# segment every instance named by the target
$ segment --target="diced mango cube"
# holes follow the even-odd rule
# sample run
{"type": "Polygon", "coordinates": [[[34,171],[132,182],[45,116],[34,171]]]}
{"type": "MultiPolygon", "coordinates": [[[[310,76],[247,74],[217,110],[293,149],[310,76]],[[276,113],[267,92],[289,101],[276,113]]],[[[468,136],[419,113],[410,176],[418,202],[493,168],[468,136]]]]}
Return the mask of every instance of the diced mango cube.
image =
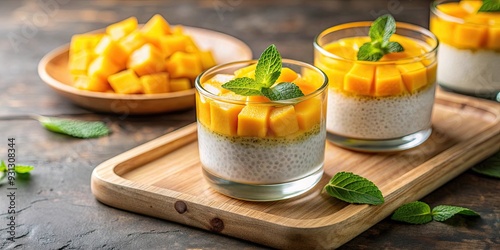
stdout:
{"type": "Polygon", "coordinates": [[[455,23],[446,21],[441,19],[437,17],[431,17],[430,22],[430,30],[443,42],[448,44],[453,45],[453,38],[454,30],[457,25],[455,23]]]}
{"type": "MultiPolygon", "coordinates": [[[[348,40],[342,39],[335,43],[331,43],[324,46],[324,49],[332,54],[333,54],[341,58],[349,59],[352,60],[356,60],[357,58],[357,51],[362,44],[371,40],[367,38],[360,37],[359,40],[348,40]]],[[[325,57],[321,58],[324,59],[328,59],[325,57]]],[[[330,64],[326,62],[325,62],[325,64],[330,64]]]]}
{"type": "Polygon", "coordinates": [[[436,82],[437,80],[437,62],[435,61],[430,61],[432,62],[427,61],[423,61],[423,62],[427,69],[427,82],[428,84],[432,84],[436,82]]]}
{"type": "Polygon", "coordinates": [[[166,71],[164,61],[161,52],[157,48],[150,44],[146,44],[136,50],[131,54],[127,64],[128,68],[133,69],[139,76],[143,76],[143,75],[166,71]]]}
{"type": "Polygon", "coordinates": [[[344,90],[353,93],[361,95],[370,95],[373,90],[373,83],[375,71],[375,65],[360,64],[356,63],[346,75],[344,79],[344,90]]]}
{"type": "Polygon", "coordinates": [[[210,110],[210,100],[201,95],[197,92],[196,93],[196,104],[197,120],[202,123],[202,124],[208,128],[210,128],[211,121],[210,110]]]}
{"type": "Polygon", "coordinates": [[[147,40],[158,48],[160,48],[160,45],[159,38],[164,35],[170,34],[170,26],[168,22],[160,15],[159,14],[155,14],[141,29],[141,31],[147,40]]]}
{"type": "Polygon", "coordinates": [[[461,7],[468,12],[473,14],[477,12],[482,5],[483,4],[483,0],[460,0],[458,4],[461,7]]]}
{"type": "Polygon", "coordinates": [[[176,25],[172,27],[171,28],[171,33],[174,35],[180,35],[184,34],[184,27],[181,25],[176,25]]]}
{"type": "Polygon", "coordinates": [[[302,68],[301,73],[302,74],[298,75],[297,79],[293,81],[292,82],[296,83],[297,81],[296,80],[302,79],[301,83],[306,84],[313,90],[311,92],[316,90],[320,88],[326,82],[324,81],[328,81],[327,75],[325,80],[325,75],[322,74],[315,69],[306,68],[302,68]]]}
{"type": "Polygon", "coordinates": [[[88,50],[80,50],[82,51],[74,52],[70,52],[69,57],[69,62],[68,62],[70,73],[74,75],[79,75],[86,74],[88,68],[94,57],[92,52],[88,50]]]}
{"type": "Polygon", "coordinates": [[[477,13],[482,4],[482,1],[478,0],[463,0],[459,2],[459,6],[463,9],[468,13],[470,14],[477,13]]]}
{"type": "Polygon", "coordinates": [[[337,60],[332,59],[331,61],[326,58],[320,58],[315,60],[315,65],[323,71],[328,77],[329,87],[336,89],[340,89],[340,90],[344,89],[344,83],[345,75],[349,72],[352,67],[352,63],[344,62],[337,60]]]}
{"type": "Polygon", "coordinates": [[[165,56],[167,57],[171,55],[176,52],[183,52],[192,53],[200,51],[190,36],[186,35],[166,35],[164,36],[159,37],[159,41],[160,47],[165,56]]]}
{"type": "Polygon", "coordinates": [[[299,130],[299,125],[296,114],[294,106],[290,105],[288,106],[272,108],[269,118],[269,126],[272,131],[276,136],[280,137],[289,135],[294,133],[299,130]]]}
{"type": "Polygon", "coordinates": [[[168,73],[164,72],[159,72],[161,73],[157,73],[146,75],[141,76],[140,79],[142,85],[143,91],[146,94],[163,93],[170,92],[169,77],[168,73]]]}
{"type": "Polygon", "coordinates": [[[142,93],[143,89],[140,80],[133,70],[128,69],[109,76],[108,81],[116,93],[127,94],[135,94],[142,93]]]}
{"type": "Polygon", "coordinates": [[[293,82],[296,78],[297,80],[298,75],[296,72],[289,68],[285,67],[283,67],[281,71],[281,73],[279,77],[276,81],[276,83],[287,82],[293,82]]]}
{"type": "Polygon", "coordinates": [[[384,96],[397,95],[401,94],[405,91],[405,87],[402,80],[401,75],[399,71],[395,66],[391,65],[381,65],[376,67],[375,83],[375,87],[374,96],[384,96]]]}
{"type": "Polygon", "coordinates": [[[238,120],[237,135],[247,137],[259,137],[263,138],[267,135],[268,123],[268,119],[272,106],[246,105],[241,111],[238,116],[238,120]]]}
{"type": "Polygon", "coordinates": [[[411,93],[420,88],[424,86],[428,83],[427,76],[427,71],[425,66],[420,62],[413,63],[403,64],[396,66],[400,72],[405,85],[407,90],[411,93]]]}
{"type": "Polygon", "coordinates": [[[173,92],[191,89],[192,88],[190,80],[186,78],[180,78],[174,79],[170,78],[169,82],[170,86],[170,91],[173,92]]]}
{"type": "Polygon", "coordinates": [[[175,52],[170,58],[167,64],[167,69],[169,73],[172,78],[179,78],[186,77],[192,79],[196,78],[196,76],[202,72],[202,68],[201,63],[197,55],[189,53],[181,52],[175,52]]]}
{"type": "Polygon", "coordinates": [[[253,64],[248,66],[247,66],[243,68],[239,69],[234,72],[235,78],[249,77],[250,78],[255,79],[255,72],[257,64],[253,64]]]}
{"type": "Polygon", "coordinates": [[[89,50],[93,51],[95,47],[103,36],[103,34],[77,34],[72,36],[70,46],[70,51],[73,52],[78,52],[82,50],[89,50]]]}
{"type": "Polygon", "coordinates": [[[218,95],[226,99],[238,101],[243,101],[247,100],[247,96],[245,96],[239,95],[231,91],[218,95]]]}
{"type": "Polygon", "coordinates": [[[121,39],[119,43],[127,54],[129,57],[132,53],[132,52],[138,49],[148,42],[146,40],[141,33],[137,31],[134,31],[129,34],[121,39]]]}
{"type": "Polygon", "coordinates": [[[322,113],[323,108],[322,101],[319,96],[300,102],[294,106],[299,128],[304,131],[308,131],[320,122],[323,114],[322,113]]]}
{"type": "Polygon", "coordinates": [[[112,60],[115,64],[119,66],[123,69],[125,66],[128,56],[126,52],[117,41],[114,41],[111,37],[106,35],[106,36],[102,37],[100,41],[96,46],[94,50],[94,53],[100,56],[103,56],[108,58],[112,60]]]}
{"type": "Polygon", "coordinates": [[[293,82],[296,86],[297,85],[304,95],[307,95],[313,92],[318,88],[310,83],[310,82],[300,77],[300,78],[295,79],[293,82]]]}
{"type": "Polygon", "coordinates": [[[207,50],[208,51],[201,51],[197,52],[202,66],[202,69],[207,69],[212,67],[216,65],[216,62],[211,51],[207,50]]]}
{"type": "Polygon", "coordinates": [[[92,77],[85,75],[77,75],[75,77],[73,86],[79,89],[98,92],[105,92],[111,90],[111,87],[106,80],[98,76],[92,76],[92,77]]]}
{"type": "Polygon", "coordinates": [[[238,114],[239,114],[243,107],[242,105],[238,105],[226,103],[223,103],[215,101],[210,101],[210,116],[211,118],[210,127],[212,131],[225,135],[233,136],[237,135],[238,114]]]}
{"type": "Polygon", "coordinates": [[[485,41],[487,34],[488,28],[481,25],[466,24],[456,25],[454,32],[453,37],[454,44],[459,47],[464,48],[478,48],[487,42],[485,41]]]}
{"type": "Polygon", "coordinates": [[[97,76],[103,78],[103,79],[107,79],[107,77],[121,70],[122,69],[121,67],[117,65],[107,57],[101,56],[96,57],[91,63],[88,68],[87,75],[91,77],[97,76]]]}
{"type": "Polygon", "coordinates": [[[106,32],[110,37],[116,41],[117,41],[129,34],[137,28],[138,24],[137,18],[135,17],[131,17],[116,23],[110,25],[106,27],[106,32]]]}

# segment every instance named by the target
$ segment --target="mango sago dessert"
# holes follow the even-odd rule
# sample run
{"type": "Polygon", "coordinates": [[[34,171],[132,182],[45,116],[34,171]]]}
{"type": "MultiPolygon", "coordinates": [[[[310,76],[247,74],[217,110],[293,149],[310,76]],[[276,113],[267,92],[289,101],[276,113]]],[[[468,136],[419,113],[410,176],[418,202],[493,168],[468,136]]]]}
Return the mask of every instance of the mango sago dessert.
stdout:
{"type": "Polygon", "coordinates": [[[325,72],[329,79],[327,124],[328,140],[340,146],[361,151],[397,151],[414,147],[425,141],[431,133],[431,117],[435,94],[437,65],[436,54],[438,42],[432,33],[417,26],[395,22],[392,16],[385,15],[372,22],[361,22],[344,24],[330,28],[322,32],[315,40],[315,55],[314,64],[325,72]],[[369,27],[369,34],[365,34],[369,27]]]}
{"type": "Polygon", "coordinates": [[[457,92],[491,99],[496,98],[500,102],[500,84],[500,73],[499,69],[500,61],[500,5],[494,1],[435,1],[431,7],[430,30],[440,39],[438,79],[439,84],[447,89],[457,92]]]}
{"type": "Polygon", "coordinates": [[[298,195],[312,188],[322,176],[326,135],[326,92],[327,80],[325,75],[318,69],[311,65],[297,61],[282,59],[274,44],[263,52],[259,61],[245,61],[226,64],[214,67],[201,74],[195,81],[197,108],[199,154],[205,177],[214,189],[228,196],[248,200],[278,200],[298,195]]]}

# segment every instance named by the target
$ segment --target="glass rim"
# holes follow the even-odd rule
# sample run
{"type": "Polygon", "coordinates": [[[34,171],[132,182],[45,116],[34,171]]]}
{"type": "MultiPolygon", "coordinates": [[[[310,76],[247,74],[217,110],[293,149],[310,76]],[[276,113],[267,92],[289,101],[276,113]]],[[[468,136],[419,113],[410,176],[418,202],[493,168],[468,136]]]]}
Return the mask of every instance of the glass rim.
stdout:
{"type": "Polygon", "coordinates": [[[201,83],[201,78],[209,74],[214,73],[225,68],[240,64],[246,64],[246,66],[255,64],[259,61],[254,59],[252,60],[248,60],[236,61],[222,64],[214,66],[204,71],[196,77],[195,82],[195,86],[196,90],[202,94],[202,95],[215,100],[227,103],[243,105],[253,104],[266,105],[291,105],[299,103],[319,95],[324,92],[328,85],[328,78],[322,70],[315,66],[311,64],[296,60],[290,59],[282,59],[282,64],[291,64],[312,69],[316,72],[323,78],[323,82],[320,87],[316,89],[312,92],[306,95],[299,97],[284,100],[272,101],[259,101],[235,100],[222,97],[214,94],[204,88],[201,83]]]}
{"type": "Polygon", "coordinates": [[[447,21],[452,22],[459,24],[469,24],[474,25],[488,27],[493,26],[495,25],[481,23],[473,22],[469,22],[465,21],[465,19],[459,17],[453,16],[441,11],[437,8],[438,5],[447,2],[456,2],[458,1],[444,0],[435,0],[431,2],[430,7],[431,13],[447,21]]]}
{"type": "MultiPolygon", "coordinates": [[[[396,22],[396,28],[401,28],[409,30],[418,32],[430,38],[435,41],[435,45],[428,51],[419,55],[411,57],[400,59],[372,62],[374,61],[364,61],[348,59],[337,55],[328,51],[321,46],[318,41],[325,36],[333,32],[338,31],[344,30],[348,28],[370,27],[373,21],[360,21],[356,22],[353,22],[336,25],[328,28],[320,32],[314,39],[313,45],[315,49],[322,53],[322,54],[340,61],[351,63],[356,63],[370,65],[383,65],[404,64],[416,62],[421,61],[428,58],[434,54],[436,54],[438,48],[440,44],[439,39],[429,30],[423,27],[416,25],[408,23],[402,22],[396,22]]],[[[397,29],[396,30],[397,35],[397,29]]]]}

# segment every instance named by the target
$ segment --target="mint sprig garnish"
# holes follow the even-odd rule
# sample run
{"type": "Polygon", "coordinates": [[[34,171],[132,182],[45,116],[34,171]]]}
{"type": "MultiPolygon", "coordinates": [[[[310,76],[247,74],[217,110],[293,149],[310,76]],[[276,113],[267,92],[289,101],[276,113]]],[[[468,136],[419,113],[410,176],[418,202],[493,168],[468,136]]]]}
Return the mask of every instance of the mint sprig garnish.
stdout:
{"type": "Polygon", "coordinates": [[[476,166],[472,168],[472,170],[478,173],[492,177],[500,178],[500,151],[480,163],[476,166]]]}
{"type": "Polygon", "coordinates": [[[237,78],[230,81],[222,85],[222,87],[231,91],[239,95],[248,96],[256,96],[261,95],[266,97],[273,101],[280,100],[290,99],[302,96],[305,96],[296,84],[288,82],[276,83],[281,73],[282,65],[282,58],[275,45],[270,45],[261,55],[258,61],[255,72],[255,79],[247,77],[237,78]]]}
{"type": "Polygon", "coordinates": [[[482,5],[479,9],[478,12],[500,12],[500,0],[483,0],[483,4],[482,5]]]}
{"type": "Polygon", "coordinates": [[[447,220],[452,217],[456,215],[475,216],[480,216],[476,212],[470,209],[462,207],[445,205],[440,205],[435,207],[431,210],[429,205],[427,203],[419,201],[408,203],[403,205],[396,210],[392,216],[391,219],[412,224],[423,224],[431,222],[433,220],[441,222],[447,220]]]}
{"type": "Polygon", "coordinates": [[[390,15],[388,14],[378,17],[372,24],[369,31],[369,35],[371,42],[364,43],[359,49],[357,55],[357,59],[363,61],[379,61],[385,54],[392,53],[401,52],[405,50],[402,45],[397,42],[393,42],[389,41],[390,37],[396,32],[396,20],[390,15]]]}
{"type": "Polygon", "coordinates": [[[67,119],[50,117],[40,116],[37,118],[44,127],[50,131],[67,135],[78,138],[84,138],[82,139],[101,137],[109,134],[110,132],[109,128],[102,122],[81,121],[72,119],[67,119]]]}
{"type": "Polygon", "coordinates": [[[383,195],[376,185],[367,179],[358,175],[348,172],[338,172],[323,189],[330,195],[336,198],[350,203],[365,204],[378,205],[383,203],[384,201],[383,195]]]}

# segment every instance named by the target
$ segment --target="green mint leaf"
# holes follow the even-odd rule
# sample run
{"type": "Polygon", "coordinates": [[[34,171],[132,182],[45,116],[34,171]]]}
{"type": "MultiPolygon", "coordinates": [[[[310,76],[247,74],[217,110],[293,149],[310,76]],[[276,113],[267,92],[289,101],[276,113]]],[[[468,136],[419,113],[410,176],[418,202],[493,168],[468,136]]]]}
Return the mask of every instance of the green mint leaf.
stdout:
{"type": "Polygon", "coordinates": [[[393,220],[404,222],[412,224],[424,224],[432,221],[432,217],[431,210],[428,204],[423,202],[417,201],[415,202],[407,203],[398,208],[394,213],[391,218],[393,220]]]}
{"type": "Polygon", "coordinates": [[[325,187],[325,191],[330,195],[338,199],[351,203],[365,204],[378,205],[383,203],[384,201],[383,195],[376,185],[367,179],[355,174],[348,172],[340,172],[335,175],[325,187]]]}
{"type": "Polygon", "coordinates": [[[19,174],[23,174],[31,172],[34,168],[33,166],[27,165],[16,165],[15,168],[15,172],[19,174]]]}
{"type": "Polygon", "coordinates": [[[371,42],[364,43],[360,48],[357,54],[357,59],[361,61],[379,61],[385,54],[404,51],[404,48],[398,43],[389,41],[390,37],[396,32],[396,20],[390,15],[388,14],[378,17],[372,24],[369,31],[369,37],[371,38],[371,42]]]}
{"type": "Polygon", "coordinates": [[[480,163],[476,166],[472,168],[472,170],[478,173],[492,177],[499,178],[500,178],[500,151],[480,163]]]}
{"type": "Polygon", "coordinates": [[[400,44],[397,42],[388,42],[387,46],[384,49],[385,54],[392,53],[403,52],[404,50],[404,49],[401,44],[400,44]]]}
{"type": "Polygon", "coordinates": [[[8,175],[7,174],[6,172],[0,172],[0,186],[2,186],[2,185],[7,183],[7,178],[4,178],[8,175]]]}
{"type": "Polygon", "coordinates": [[[357,55],[357,59],[363,61],[376,61],[380,60],[383,56],[384,54],[382,50],[373,46],[369,43],[365,43],[360,47],[357,55]]]}
{"type": "Polygon", "coordinates": [[[369,37],[371,38],[372,42],[376,41],[381,43],[385,43],[389,42],[390,37],[395,33],[396,29],[396,24],[395,20],[391,15],[387,14],[382,16],[381,16],[374,21],[370,28],[369,33],[369,37]]]}
{"type": "Polygon", "coordinates": [[[274,44],[268,47],[261,55],[259,59],[256,67],[255,76],[255,81],[260,84],[264,87],[271,87],[276,81],[279,77],[281,73],[282,65],[282,61],[281,56],[274,44]]]}
{"type": "Polygon", "coordinates": [[[73,137],[86,139],[87,138],[94,138],[104,136],[109,134],[110,132],[109,128],[102,122],[98,122],[80,121],[71,119],[67,119],[48,117],[42,117],[38,119],[44,127],[50,131],[54,132],[68,135],[73,137]]]}
{"type": "Polygon", "coordinates": [[[7,172],[7,166],[3,160],[1,160],[0,163],[0,172],[7,172]]]}
{"type": "Polygon", "coordinates": [[[446,220],[452,217],[457,214],[469,216],[480,216],[476,212],[470,209],[456,206],[440,205],[441,206],[437,206],[432,209],[432,216],[435,221],[437,221],[441,222],[446,220]]]}
{"type": "Polygon", "coordinates": [[[247,77],[243,77],[241,78],[237,78],[230,81],[222,85],[222,87],[231,91],[239,95],[248,96],[262,95],[261,94],[261,90],[262,86],[259,84],[253,79],[247,77]]]}
{"type": "Polygon", "coordinates": [[[290,99],[300,97],[305,95],[303,93],[298,86],[293,83],[287,82],[282,82],[271,88],[262,88],[262,94],[267,97],[271,100],[273,101],[290,99]]]}
{"type": "Polygon", "coordinates": [[[500,12],[500,0],[484,0],[482,5],[479,9],[478,12],[500,12]]]}

